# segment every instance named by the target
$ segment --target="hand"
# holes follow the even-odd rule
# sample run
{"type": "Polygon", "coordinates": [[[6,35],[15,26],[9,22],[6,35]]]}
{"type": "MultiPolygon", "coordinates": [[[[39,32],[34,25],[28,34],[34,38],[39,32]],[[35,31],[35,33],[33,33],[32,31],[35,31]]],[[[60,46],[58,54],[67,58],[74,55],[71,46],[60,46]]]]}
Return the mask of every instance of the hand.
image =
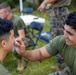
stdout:
{"type": "Polygon", "coordinates": [[[24,43],[20,38],[16,38],[15,41],[15,46],[17,53],[21,55],[22,56],[23,56],[25,52],[26,52],[24,43]]]}
{"type": "Polygon", "coordinates": [[[45,10],[46,4],[44,3],[42,3],[39,7],[38,9],[40,12],[45,10]]]}

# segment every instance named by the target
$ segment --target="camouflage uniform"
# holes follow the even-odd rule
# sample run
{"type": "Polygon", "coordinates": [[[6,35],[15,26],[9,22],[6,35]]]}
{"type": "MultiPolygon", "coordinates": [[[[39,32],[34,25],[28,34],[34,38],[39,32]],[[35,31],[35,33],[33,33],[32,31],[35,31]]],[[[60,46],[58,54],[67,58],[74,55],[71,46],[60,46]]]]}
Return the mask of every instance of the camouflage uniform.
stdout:
{"type": "MultiPolygon", "coordinates": [[[[55,8],[51,8],[49,11],[49,21],[50,25],[51,39],[52,39],[57,36],[60,35],[64,34],[63,33],[63,28],[65,21],[66,16],[68,15],[68,11],[67,7],[53,7],[55,8]]],[[[56,57],[57,61],[58,67],[61,69],[67,66],[65,65],[67,64],[65,64],[63,59],[59,53],[56,57]]]]}
{"type": "Polygon", "coordinates": [[[51,39],[52,39],[57,36],[61,34],[63,34],[63,28],[65,20],[65,18],[68,14],[68,9],[65,7],[57,7],[59,8],[56,7],[49,10],[49,20],[51,33],[51,39]]]}

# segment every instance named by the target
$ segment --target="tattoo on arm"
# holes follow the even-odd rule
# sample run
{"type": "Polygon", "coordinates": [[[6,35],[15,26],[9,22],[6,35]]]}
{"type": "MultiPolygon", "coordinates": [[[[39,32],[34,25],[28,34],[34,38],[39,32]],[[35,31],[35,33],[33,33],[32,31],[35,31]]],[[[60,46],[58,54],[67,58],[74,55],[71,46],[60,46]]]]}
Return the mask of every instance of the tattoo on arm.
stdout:
{"type": "Polygon", "coordinates": [[[39,51],[39,55],[40,57],[39,58],[40,63],[42,59],[42,55],[40,50],[39,51]]]}

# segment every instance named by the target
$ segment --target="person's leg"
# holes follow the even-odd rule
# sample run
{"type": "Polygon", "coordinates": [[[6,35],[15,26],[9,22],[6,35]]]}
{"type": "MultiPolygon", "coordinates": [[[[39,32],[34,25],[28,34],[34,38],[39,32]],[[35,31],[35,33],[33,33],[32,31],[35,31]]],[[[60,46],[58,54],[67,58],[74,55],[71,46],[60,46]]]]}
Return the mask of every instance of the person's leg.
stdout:
{"type": "MultiPolygon", "coordinates": [[[[24,70],[27,66],[28,62],[29,61],[21,56],[16,57],[18,58],[18,65],[16,70],[19,72],[24,70]]],[[[23,42],[24,42],[26,48],[28,45],[28,41],[29,43],[30,39],[29,37],[25,37],[23,42]]]]}
{"type": "Polygon", "coordinates": [[[70,75],[70,73],[68,67],[67,68],[62,70],[63,71],[57,71],[47,75],[70,75]],[[68,70],[68,71],[67,72],[67,70],[68,70]]]}
{"type": "MultiPolygon", "coordinates": [[[[60,35],[64,34],[63,33],[63,28],[65,20],[66,15],[67,17],[68,12],[66,11],[68,11],[65,7],[63,8],[56,8],[50,9],[49,14],[50,30],[51,34],[51,39],[52,39],[57,36],[60,35]]],[[[63,69],[67,66],[66,65],[64,62],[63,57],[62,59],[61,55],[57,55],[59,56],[56,56],[57,63],[57,67],[53,67],[53,68],[56,72],[56,69],[59,73],[60,75],[60,71],[65,70],[63,69]]]]}
{"type": "Polygon", "coordinates": [[[27,66],[28,61],[23,58],[22,56],[17,53],[15,47],[12,52],[13,52],[14,56],[18,59],[18,65],[16,70],[19,72],[24,70],[27,66]]]}
{"type": "Polygon", "coordinates": [[[22,57],[21,59],[18,59],[18,65],[16,71],[17,69],[17,72],[23,71],[27,66],[28,62],[28,60],[26,60],[22,57]]]}

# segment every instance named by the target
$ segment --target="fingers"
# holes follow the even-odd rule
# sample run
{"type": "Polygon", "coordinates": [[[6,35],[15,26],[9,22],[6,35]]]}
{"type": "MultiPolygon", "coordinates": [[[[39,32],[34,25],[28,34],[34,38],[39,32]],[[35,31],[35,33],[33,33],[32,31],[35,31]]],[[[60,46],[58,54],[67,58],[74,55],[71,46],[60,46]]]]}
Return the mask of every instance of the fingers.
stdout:
{"type": "Polygon", "coordinates": [[[21,55],[19,50],[17,49],[16,48],[17,53],[21,55]]]}
{"type": "Polygon", "coordinates": [[[15,39],[15,44],[18,44],[19,46],[19,44],[15,39]]]}
{"type": "Polygon", "coordinates": [[[45,10],[45,6],[47,6],[43,3],[39,6],[38,11],[40,11],[41,12],[45,10]]]}
{"type": "Polygon", "coordinates": [[[39,7],[38,10],[40,12],[44,11],[44,8],[43,7],[39,7]]]}
{"type": "Polygon", "coordinates": [[[23,45],[23,41],[19,38],[16,38],[15,41],[15,45],[23,45]]]}
{"type": "Polygon", "coordinates": [[[15,41],[15,47],[18,54],[22,55],[25,51],[25,47],[24,43],[20,38],[16,38],[15,41]]]}

